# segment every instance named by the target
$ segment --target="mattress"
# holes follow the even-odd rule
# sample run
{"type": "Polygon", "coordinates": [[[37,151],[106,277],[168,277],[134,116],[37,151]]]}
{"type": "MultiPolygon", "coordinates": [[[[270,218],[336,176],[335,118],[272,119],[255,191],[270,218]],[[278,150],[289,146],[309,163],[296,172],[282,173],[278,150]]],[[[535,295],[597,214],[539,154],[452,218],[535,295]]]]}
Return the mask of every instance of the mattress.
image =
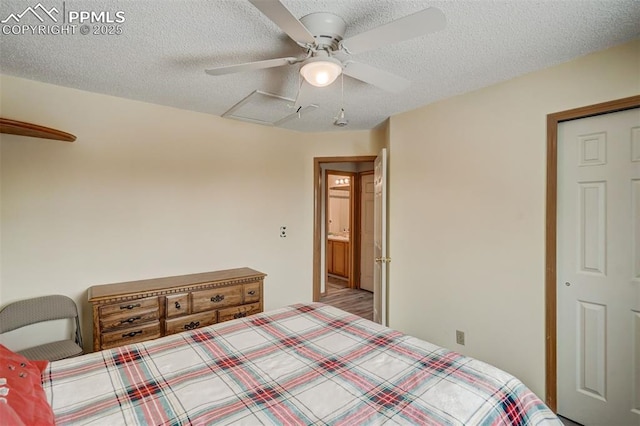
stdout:
{"type": "Polygon", "coordinates": [[[253,425],[268,424],[291,425],[354,425],[358,424],[411,425],[562,425],[554,413],[517,378],[493,366],[326,305],[299,304],[142,343],[130,345],[51,363],[43,374],[44,388],[58,424],[151,425],[253,425]]]}

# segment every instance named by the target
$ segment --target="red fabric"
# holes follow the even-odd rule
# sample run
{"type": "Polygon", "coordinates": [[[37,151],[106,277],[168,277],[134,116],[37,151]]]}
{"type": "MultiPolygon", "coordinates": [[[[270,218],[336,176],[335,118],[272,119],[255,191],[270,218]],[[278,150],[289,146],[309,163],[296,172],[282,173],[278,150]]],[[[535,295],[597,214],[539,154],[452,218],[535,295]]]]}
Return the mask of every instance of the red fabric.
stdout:
{"type": "Polygon", "coordinates": [[[48,361],[32,361],[19,354],[13,352],[4,346],[0,344],[0,380],[5,378],[6,384],[0,384],[0,425],[55,425],[54,416],[51,408],[47,401],[41,382],[41,374],[48,365],[48,361]],[[5,388],[9,391],[4,396],[5,388]]]}

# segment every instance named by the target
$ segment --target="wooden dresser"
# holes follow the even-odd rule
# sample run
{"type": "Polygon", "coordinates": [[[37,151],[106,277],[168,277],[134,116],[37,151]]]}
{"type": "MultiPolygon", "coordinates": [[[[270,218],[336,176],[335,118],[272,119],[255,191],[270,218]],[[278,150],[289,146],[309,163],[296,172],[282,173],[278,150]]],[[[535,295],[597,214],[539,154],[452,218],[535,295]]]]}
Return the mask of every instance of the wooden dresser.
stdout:
{"type": "Polygon", "coordinates": [[[239,268],[227,270],[93,286],[88,289],[88,297],[93,309],[93,349],[96,351],[148,340],[229,320],[243,317],[263,311],[263,281],[266,274],[247,268],[239,268]]]}

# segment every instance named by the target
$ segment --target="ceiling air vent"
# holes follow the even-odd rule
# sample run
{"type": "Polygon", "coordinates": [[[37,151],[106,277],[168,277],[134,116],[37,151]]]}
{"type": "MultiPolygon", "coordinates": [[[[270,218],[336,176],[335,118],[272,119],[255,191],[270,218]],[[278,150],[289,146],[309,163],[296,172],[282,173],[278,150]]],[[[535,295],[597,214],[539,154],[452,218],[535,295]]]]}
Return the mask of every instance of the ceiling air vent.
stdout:
{"type": "Polygon", "coordinates": [[[285,122],[315,110],[319,106],[312,104],[302,107],[297,111],[294,110],[295,100],[271,93],[255,90],[232,107],[221,116],[223,117],[265,125],[272,126],[278,126],[285,122]]]}

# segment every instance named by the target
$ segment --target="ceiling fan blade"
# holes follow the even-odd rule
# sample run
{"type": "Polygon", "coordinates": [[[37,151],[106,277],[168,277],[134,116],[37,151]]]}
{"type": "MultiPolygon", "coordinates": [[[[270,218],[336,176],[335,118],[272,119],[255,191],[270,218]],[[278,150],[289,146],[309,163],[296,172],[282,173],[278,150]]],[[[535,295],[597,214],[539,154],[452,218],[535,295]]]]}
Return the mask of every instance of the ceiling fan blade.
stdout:
{"type": "Polygon", "coordinates": [[[439,31],[445,28],[446,24],[446,19],[444,13],[436,8],[431,7],[388,23],[343,40],[340,45],[350,53],[359,53],[428,34],[439,31]]]}
{"type": "Polygon", "coordinates": [[[373,85],[389,92],[396,93],[402,92],[410,86],[411,82],[404,78],[388,72],[363,63],[349,61],[344,64],[343,73],[346,75],[364,82],[373,85]]]}
{"type": "Polygon", "coordinates": [[[284,58],[272,59],[266,60],[246,63],[219,67],[205,70],[206,73],[215,76],[248,71],[282,66],[291,64],[298,61],[298,59],[294,57],[288,57],[284,58]]]}
{"type": "Polygon", "coordinates": [[[315,38],[299,20],[278,0],[249,0],[253,5],[272,21],[276,24],[291,38],[295,41],[304,44],[312,44],[315,42],[315,38]]]}

